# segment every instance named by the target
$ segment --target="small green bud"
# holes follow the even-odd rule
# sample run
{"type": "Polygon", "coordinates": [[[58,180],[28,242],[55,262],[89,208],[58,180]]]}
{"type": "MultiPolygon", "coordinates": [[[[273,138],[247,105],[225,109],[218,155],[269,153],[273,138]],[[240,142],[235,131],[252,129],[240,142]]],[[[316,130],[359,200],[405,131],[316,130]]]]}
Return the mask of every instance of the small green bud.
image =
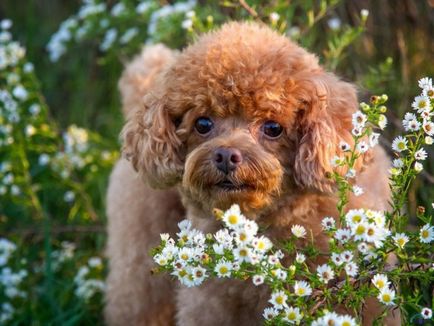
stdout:
{"type": "Polygon", "coordinates": [[[379,109],[381,113],[386,113],[387,109],[387,107],[383,105],[382,107],[381,105],[379,109]]]}
{"type": "Polygon", "coordinates": [[[388,96],[386,94],[382,94],[381,96],[381,100],[383,103],[387,101],[388,100],[388,96]]]}
{"type": "Polygon", "coordinates": [[[375,95],[374,95],[372,96],[371,96],[370,100],[373,105],[374,105],[378,104],[379,100],[379,97],[375,95]]]}

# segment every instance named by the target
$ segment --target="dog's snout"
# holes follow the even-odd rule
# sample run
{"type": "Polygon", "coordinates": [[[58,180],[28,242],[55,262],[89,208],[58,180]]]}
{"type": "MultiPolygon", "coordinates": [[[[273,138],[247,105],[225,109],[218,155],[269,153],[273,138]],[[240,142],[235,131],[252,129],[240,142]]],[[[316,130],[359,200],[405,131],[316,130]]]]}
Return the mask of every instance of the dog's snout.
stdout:
{"type": "Polygon", "coordinates": [[[242,162],[242,156],[241,152],[237,149],[233,148],[217,148],[214,153],[214,163],[218,169],[226,174],[230,172],[235,170],[242,162]]]}

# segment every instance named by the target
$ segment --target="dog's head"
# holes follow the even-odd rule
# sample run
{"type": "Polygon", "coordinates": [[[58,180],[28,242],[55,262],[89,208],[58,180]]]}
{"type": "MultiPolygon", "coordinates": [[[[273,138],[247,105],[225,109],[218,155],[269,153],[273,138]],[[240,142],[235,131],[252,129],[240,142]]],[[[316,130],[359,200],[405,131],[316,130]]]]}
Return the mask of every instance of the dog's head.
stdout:
{"type": "Polygon", "coordinates": [[[247,23],[229,23],[216,32],[205,35],[181,53],[170,67],[160,77],[152,91],[144,97],[144,107],[135,111],[124,128],[124,151],[135,167],[152,186],[162,188],[179,184],[182,191],[188,199],[209,208],[216,207],[225,208],[234,203],[240,204],[244,210],[256,210],[269,206],[275,198],[308,189],[314,191],[327,192],[332,190],[332,183],[325,175],[332,170],[330,163],[332,157],[339,152],[339,141],[352,142],[351,131],[351,116],[357,107],[356,93],[353,86],[324,71],[319,65],[316,57],[285,38],[265,27],[247,23]]]}

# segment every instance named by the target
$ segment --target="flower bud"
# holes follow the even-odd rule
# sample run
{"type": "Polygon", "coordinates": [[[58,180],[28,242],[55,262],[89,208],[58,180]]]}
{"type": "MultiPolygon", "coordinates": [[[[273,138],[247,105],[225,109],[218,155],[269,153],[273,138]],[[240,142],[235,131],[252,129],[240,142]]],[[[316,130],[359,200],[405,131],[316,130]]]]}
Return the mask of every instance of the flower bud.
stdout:
{"type": "Polygon", "coordinates": [[[425,144],[430,145],[434,144],[433,143],[433,138],[429,136],[426,136],[425,139],[425,144]]]}
{"type": "Polygon", "coordinates": [[[381,113],[386,113],[387,109],[387,107],[383,105],[382,106],[381,105],[379,109],[381,113]]]}
{"type": "Polygon", "coordinates": [[[370,99],[371,103],[375,105],[378,104],[379,100],[379,97],[375,95],[372,95],[370,99]]]}
{"type": "Polygon", "coordinates": [[[418,206],[417,209],[417,214],[419,215],[423,215],[425,212],[425,207],[421,206],[418,206]]]}
{"type": "Polygon", "coordinates": [[[388,100],[388,96],[386,94],[382,94],[381,96],[381,100],[383,103],[387,101],[388,100]]]}

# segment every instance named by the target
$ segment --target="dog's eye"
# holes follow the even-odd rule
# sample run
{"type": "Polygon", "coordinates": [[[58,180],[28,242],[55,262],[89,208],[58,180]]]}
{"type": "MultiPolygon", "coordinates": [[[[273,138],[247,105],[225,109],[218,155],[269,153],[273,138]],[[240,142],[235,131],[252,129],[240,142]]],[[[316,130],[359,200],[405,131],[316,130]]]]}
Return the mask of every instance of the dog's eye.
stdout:
{"type": "Polygon", "coordinates": [[[276,138],[280,136],[283,130],[283,127],[278,123],[274,121],[268,121],[263,124],[263,130],[264,134],[271,138],[276,138]]]}
{"type": "Polygon", "coordinates": [[[195,128],[198,132],[200,134],[206,134],[210,132],[213,127],[213,123],[209,118],[205,117],[201,117],[197,119],[195,123],[195,128]]]}

